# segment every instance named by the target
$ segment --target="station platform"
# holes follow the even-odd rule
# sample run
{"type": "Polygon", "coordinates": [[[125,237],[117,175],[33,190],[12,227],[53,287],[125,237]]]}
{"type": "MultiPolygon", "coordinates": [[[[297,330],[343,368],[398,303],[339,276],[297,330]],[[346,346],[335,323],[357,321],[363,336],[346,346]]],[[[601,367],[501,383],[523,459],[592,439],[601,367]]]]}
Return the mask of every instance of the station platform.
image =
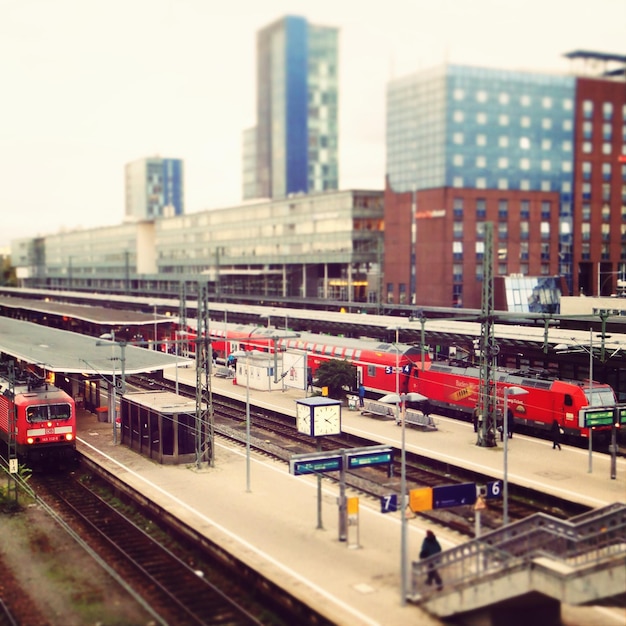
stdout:
{"type": "MultiPolygon", "coordinates": [[[[83,411],[79,415],[79,449],[114,471],[117,476],[198,530],[320,612],[332,623],[349,626],[370,625],[442,624],[419,607],[401,602],[401,521],[399,513],[381,514],[379,501],[348,491],[347,495],[359,497],[358,524],[348,526],[348,541],[339,541],[338,486],[331,480],[322,480],[321,528],[318,523],[317,480],[314,476],[291,476],[286,464],[251,453],[250,490],[247,486],[245,449],[216,438],[215,466],[161,466],[112,441],[112,424],[99,422],[97,416],[83,411]]],[[[543,490],[596,507],[623,500],[626,493],[626,461],[618,459],[617,480],[610,480],[608,456],[593,453],[593,470],[589,474],[587,452],[563,446],[563,451],[551,450],[551,442],[515,435],[508,445],[509,481],[543,490]]],[[[503,460],[502,446],[488,449],[476,447],[472,425],[435,416],[436,432],[406,428],[406,450],[469,467],[501,479],[503,460]]],[[[367,417],[343,407],[342,429],[400,449],[402,432],[394,420],[367,417]]],[[[444,550],[465,541],[457,533],[436,528],[419,515],[407,521],[406,561],[416,560],[427,529],[435,530],[444,550]]],[[[306,397],[304,390],[259,391],[249,389],[250,402],[295,415],[296,400],[306,397]]],[[[212,378],[212,391],[246,401],[246,385],[234,385],[232,380],[212,378]]],[[[167,377],[195,385],[195,369],[181,368],[167,377]]],[[[603,623],[601,618],[577,621],[572,612],[568,625],[603,623]]]]}

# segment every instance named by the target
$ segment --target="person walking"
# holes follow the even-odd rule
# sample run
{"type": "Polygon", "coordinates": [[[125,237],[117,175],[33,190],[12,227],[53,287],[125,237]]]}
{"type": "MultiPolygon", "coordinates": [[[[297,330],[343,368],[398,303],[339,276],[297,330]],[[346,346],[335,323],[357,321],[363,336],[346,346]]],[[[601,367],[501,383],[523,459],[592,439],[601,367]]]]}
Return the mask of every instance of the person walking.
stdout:
{"type": "Polygon", "coordinates": [[[560,442],[561,438],[561,428],[556,420],[554,420],[551,429],[551,433],[553,445],[552,449],[556,449],[561,450],[561,446],[560,442]]]}
{"type": "MultiPolygon", "coordinates": [[[[426,559],[436,554],[440,553],[442,549],[433,531],[431,530],[427,530],[426,535],[423,541],[420,552],[420,559],[426,559]]],[[[434,581],[437,585],[437,589],[442,591],[443,585],[442,580],[433,562],[428,564],[428,572],[426,582],[427,585],[431,585],[434,581]]]]}
{"type": "Polygon", "coordinates": [[[364,407],[365,389],[364,385],[361,383],[359,386],[359,391],[358,389],[359,397],[359,405],[362,409],[364,407]]]}

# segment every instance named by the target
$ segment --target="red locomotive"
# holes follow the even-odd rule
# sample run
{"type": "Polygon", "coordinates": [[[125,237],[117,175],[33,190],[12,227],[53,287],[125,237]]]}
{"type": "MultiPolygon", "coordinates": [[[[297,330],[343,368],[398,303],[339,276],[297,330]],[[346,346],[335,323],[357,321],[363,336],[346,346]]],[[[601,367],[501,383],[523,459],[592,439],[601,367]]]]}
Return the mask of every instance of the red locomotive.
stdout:
{"type": "MultiPolygon", "coordinates": [[[[503,410],[503,388],[513,386],[522,388],[528,393],[521,395],[509,395],[507,402],[509,424],[548,432],[555,420],[568,436],[588,437],[588,429],[579,427],[579,410],[588,406],[612,406],[617,403],[614,391],[609,385],[595,382],[590,386],[588,381],[566,381],[537,377],[514,370],[498,368],[495,376],[497,404],[498,409],[503,410]]],[[[409,384],[409,391],[417,392],[427,397],[433,409],[446,414],[460,415],[472,419],[478,403],[480,372],[477,366],[463,366],[434,363],[425,371],[414,371],[409,384]]],[[[611,430],[609,425],[596,430],[611,430]]]]}
{"type": "Polygon", "coordinates": [[[28,373],[16,379],[12,386],[8,378],[0,375],[0,439],[8,444],[10,424],[14,424],[16,450],[19,460],[31,464],[46,461],[59,460],[72,461],[75,457],[76,423],[75,404],[73,399],[67,394],[53,385],[28,373]]]}
{"type": "MultiPolygon", "coordinates": [[[[241,325],[230,325],[218,324],[210,327],[212,352],[215,358],[226,361],[229,354],[239,350],[256,350],[270,352],[276,350],[298,350],[307,353],[307,365],[310,376],[314,379],[321,364],[332,359],[345,360],[356,366],[358,383],[362,383],[367,391],[377,393],[388,393],[396,391],[396,363],[399,370],[398,380],[399,392],[407,392],[410,372],[422,368],[422,353],[420,349],[410,345],[398,344],[397,352],[395,344],[374,340],[356,339],[306,333],[300,333],[293,337],[280,337],[287,332],[278,329],[241,325]]],[[[430,355],[426,350],[423,356],[424,368],[430,367],[430,355]]]]}

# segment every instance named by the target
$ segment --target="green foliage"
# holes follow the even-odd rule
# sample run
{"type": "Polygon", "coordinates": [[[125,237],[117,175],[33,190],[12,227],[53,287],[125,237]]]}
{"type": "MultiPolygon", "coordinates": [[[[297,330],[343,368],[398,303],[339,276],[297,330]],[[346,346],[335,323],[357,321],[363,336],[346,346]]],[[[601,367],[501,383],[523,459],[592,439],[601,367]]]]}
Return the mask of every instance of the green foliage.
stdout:
{"type": "Polygon", "coordinates": [[[337,399],[343,398],[347,390],[355,389],[356,383],[356,367],[344,360],[333,359],[326,362],[322,363],[316,372],[317,381],[317,385],[321,387],[328,387],[330,397],[337,399]]]}

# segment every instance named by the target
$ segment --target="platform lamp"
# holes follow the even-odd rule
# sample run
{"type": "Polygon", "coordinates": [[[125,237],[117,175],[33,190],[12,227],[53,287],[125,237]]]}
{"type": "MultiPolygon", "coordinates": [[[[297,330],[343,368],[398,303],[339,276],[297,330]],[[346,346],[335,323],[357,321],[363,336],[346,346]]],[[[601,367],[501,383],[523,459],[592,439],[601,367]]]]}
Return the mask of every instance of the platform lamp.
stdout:
{"type": "Polygon", "coordinates": [[[528,391],[520,387],[514,386],[504,388],[503,392],[504,396],[503,423],[504,457],[503,480],[503,526],[508,525],[509,518],[508,511],[508,424],[508,399],[510,395],[517,396],[528,394],[528,391]]]}
{"type": "MultiPolygon", "coordinates": [[[[123,394],[125,390],[125,352],[127,341],[116,341],[114,330],[109,333],[102,334],[96,342],[96,346],[100,346],[117,345],[120,349],[121,375],[121,379],[120,392],[123,394]]],[[[117,398],[117,385],[115,367],[115,363],[116,357],[110,357],[113,362],[111,403],[112,405],[113,443],[117,445],[117,429],[116,418],[117,414],[116,410],[117,398]]]]}

